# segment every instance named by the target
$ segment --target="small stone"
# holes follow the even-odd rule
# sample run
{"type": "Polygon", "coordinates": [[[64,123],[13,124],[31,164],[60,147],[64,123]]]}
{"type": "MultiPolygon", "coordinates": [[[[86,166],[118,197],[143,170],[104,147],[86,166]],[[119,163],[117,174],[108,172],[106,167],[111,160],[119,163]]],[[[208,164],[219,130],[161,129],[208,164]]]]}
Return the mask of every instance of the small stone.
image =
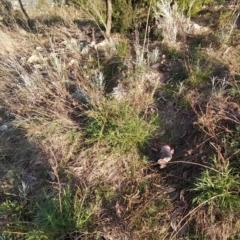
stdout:
{"type": "Polygon", "coordinates": [[[5,124],[4,124],[0,126],[0,132],[3,132],[8,130],[8,126],[5,124]]]}
{"type": "Polygon", "coordinates": [[[69,43],[65,40],[61,42],[60,45],[62,45],[67,46],[68,44],[69,43]]]}
{"type": "Polygon", "coordinates": [[[36,54],[34,54],[26,61],[31,64],[36,63],[41,63],[42,62],[42,58],[38,55],[36,54]]]}
{"type": "Polygon", "coordinates": [[[81,41],[79,44],[80,51],[81,51],[87,46],[88,42],[86,41],[81,41]]]}
{"type": "Polygon", "coordinates": [[[44,48],[40,47],[42,46],[38,46],[37,45],[36,50],[40,52],[44,51],[44,48]]]}
{"type": "Polygon", "coordinates": [[[19,29],[19,34],[22,36],[27,36],[28,33],[26,33],[28,32],[23,29],[19,29]]]}
{"type": "Polygon", "coordinates": [[[204,27],[192,22],[192,23],[189,24],[187,31],[188,34],[197,35],[201,35],[209,32],[211,30],[207,27],[204,27]]]}
{"type": "Polygon", "coordinates": [[[87,102],[87,100],[83,92],[82,91],[77,89],[76,91],[71,94],[73,98],[79,102],[83,103],[84,104],[88,103],[87,102]]]}

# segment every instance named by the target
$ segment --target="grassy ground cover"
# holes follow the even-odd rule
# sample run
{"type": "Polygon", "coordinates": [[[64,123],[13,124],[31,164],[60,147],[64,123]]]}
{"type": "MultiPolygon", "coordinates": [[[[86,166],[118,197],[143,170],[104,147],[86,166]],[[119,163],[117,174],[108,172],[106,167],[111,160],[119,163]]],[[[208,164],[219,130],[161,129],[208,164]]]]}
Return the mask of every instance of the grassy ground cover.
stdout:
{"type": "Polygon", "coordinates": [[[188,8],[181,8],[181,4],[172,6],[169,1],[160,0],[150,4],[152,17],[147,28],[139,26],[120,33],[115,28],[109,43],[104,37],[102,22],[104,11],[96,12],[93,5],[81,0],[70,6],[61,5],[51,8],[42,1],[40,10],[28,11],[35,28],[29,28],[29,24],[20,11],[11,9],[1,1],[0,44],[0,221],[0,239],[92,239],[106,240],[115,239],[240,239],[239,155],[240,120],[239,59],[239,2],[227,1],[215,4],[211,1],[195,6],[193,15],[188,8]],[[157,163],[162,146],[168,142],[175,150],[172,160],[161,170],[157,163]]]}

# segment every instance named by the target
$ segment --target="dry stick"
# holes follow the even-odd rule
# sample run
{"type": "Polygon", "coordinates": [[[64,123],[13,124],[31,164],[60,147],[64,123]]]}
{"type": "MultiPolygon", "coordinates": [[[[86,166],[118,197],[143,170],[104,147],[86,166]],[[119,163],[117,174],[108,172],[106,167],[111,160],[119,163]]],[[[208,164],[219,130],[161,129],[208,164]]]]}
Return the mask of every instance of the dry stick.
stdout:
{"type": "MultiPolygon", "coordinates": [[[[150,5],[148,11],[147,21],[145,31],[143,46],[142,53],[142,57],[141,54],[141,50],[140,52],[140,56],[143,58],[144,56],[144,54],[146,42],[148,31],[148,26],[150,14],[151,5],[152,1],[150,1],[150,5]]],[[[143,85],[144,79],[142,74],[141,81],[142,79],[141,85],[143,85]]]]}
{"type": "MultiPolygon", "coordinates": [[[[17,232],[11,231],[4,231],[4,233],[11,234],[23,235],[27,235],[28,233],[17,232]]],[[[2,238],[1,237],[1,239],[2,239],[2,238]]]]}
{"type": "Polygon", "coordinates": [[[108,0],[106,1],[107,5],[107,15],[106,30],[106,37],[108,41],[110,38],[111,31],[112,21],[112,10],[113,12],[112,5],[112,0],[108,0]]]}
{"type": "Polygon", "coordinates": [[[144,39],[143,48],[143,55],[144,53],[145,47],[147,35],[148,30],[148,26],[150,14],[151,7],[152,1],[150,1],[150,5],[148,11],[147,21],[146,26],[144,39]]]}
{"type": "Polygon", "coordinates": [[[225,160],[229,161],[232,157],[240,152],[240,149],[238,149],[238,150],[234,152],[231,156],[230,156],[225,160]]]}
{"type": "MultiPolygon", "coordinates": [[[[177,226],[178,228],[184,220],[189,216],[196,212],[197,212],[198,209],[207,203],[207,202],[212,200],[218,197],[220,197],[224,195],[224,193],[222,194],[220,194],[212,197],[206,200],[200,204],[195,208],[191,211],[185,216],[181,219],[177,226]]],[[[183,224],[175,234],[170,236],[171,237],[170,240],[174,239],[182,228],[185,226],[190,219],[185,223],[183,224]]]]}
{"type": "Polygon", "coordinates": [[[22,3],[22,0],[18,0],[18,1],[20,5],[20,7],[24,15],[25,15],[28,20],[30,19],[22,3]]]}
{"type": "Polygon", "coordinates": [[[18,0],[20,7],[23,13],[27,19],[28,24],[29,28],[33,31],[33,22],[29,16],[28,15],[22,3],[22,0],[18,0]]]}

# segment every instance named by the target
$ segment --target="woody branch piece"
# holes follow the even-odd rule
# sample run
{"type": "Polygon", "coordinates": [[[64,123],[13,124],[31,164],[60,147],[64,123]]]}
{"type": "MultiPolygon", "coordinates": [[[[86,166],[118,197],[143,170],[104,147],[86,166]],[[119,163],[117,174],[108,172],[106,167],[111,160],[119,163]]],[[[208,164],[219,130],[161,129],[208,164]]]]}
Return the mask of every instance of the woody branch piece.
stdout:
{"type": "Polygon", "coordinates": [[[106,30],[106,37],[109,41],[111,32],[112,18],[112,0],[107,0],[107,15],[106,30]]]}
{"type": "Polygon", "coordinates": [[[18,0],[20,7],[23,13],[27,19],[28,25],[31,30],[34,31],[35,26],[34,25],[34,21],[30,18],[25,9],[23,5],[22,0],[18,0]]]}

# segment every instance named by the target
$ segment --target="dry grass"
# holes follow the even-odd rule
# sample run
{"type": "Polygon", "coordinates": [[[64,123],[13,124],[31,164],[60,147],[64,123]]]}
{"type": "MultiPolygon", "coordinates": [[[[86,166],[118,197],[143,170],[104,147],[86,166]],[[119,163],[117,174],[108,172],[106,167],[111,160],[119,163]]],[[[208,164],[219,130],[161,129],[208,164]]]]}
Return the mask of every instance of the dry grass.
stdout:
{"type": "Polygon", "coordinates": [[[178,40],[176,38],[180,36],[184,38],[186,34],[189,27],[190,22],[190,18],[185,16],[182,10],[179,8],[177,3],[172,4],[170,1],[164,0],[162,0],[157,3],[157,6],[155,10],[155,14],[157,21],[158,28],[160,28],[165,42],[169,44],[176,44],[178,40]]]}
{"type": "MultiPolygon", "coordinates": [[[[231,197],[238,198],[239,184],[227,188],[230,197],[217,207],[210,204],[225,194],[213,196],[209,189],[203,188],[201,193],[211,197],[204,199],[205,195],[197,194],[192,190],[198,186],[205,186],[205,178],[215,183],[222,180],[225,175],[231,180],[237,179],[239,152],[240,123],[239,104],[238,59],[237,54],[233,55],[234,71],[228,69],[226,78],[217,73],[216,66],[228,65],[229,57],[220,62],[219,55],[228,48],[224,46],[216,48],[214,53],[210,46],[200,61],[207,60],[214,70],[210,72],[207,65],[199,65],[194,60],[185,62],[193,56],[187,51],[175,52],[161,43],[154,49],[150,40],[145,39],[143,45],[138,33],[134,39],[134,44],[130,43],[122,52],[103,50],[89,46],[85,53],[81,52],[79,42],[95,40],[91,28],[81,30],[72,21],[82,15],[71,8],[52,9],[45,18],[51,22],[52,17],[61,16],[61,21],[47,26],[43,24],[43,19],[37,22],[38,33],[34,34],[26,32],[21,36],[18,31],[4,28],[0,30],[1,44],[5,47],[0,50],[0,104],[0,159],[3,188],[0,192],[0,214],[5,238],[24,236],[27,239],[73,239],[77,238],[86,239],[188,239],[197,238],[201,235],[203,239],[229,239],[239,237],[239,209],[222,211],[222,206],[232,206],[231,197]],[[161,145],[168,141],[175,146],[174,158],[165,169],[161,170],[150,160],[157,160],[161,145]],[[183,73],[183,69],[175,69],[177,76],[171,73],[177,58],[186,68],[184,81],[177,79],[183,73]],[[113,66],[118,75],[112,74],[113,66]],[[196,82],[190,82],[195,77],[196,82]]],[[[197,60],[201,57],[197,53],[199,46],[193,45],[191,51],[196,51],[197,60]]],[[[32,13],[32,17],[40,18],[38,13],[32,13]]],[[[171,20],[180,21],[173,14],[171,20]]],[[[213,185],[214,190],[218,191],[218,184],[213,185]]],[[[175,34],[170,40],[176,41],[175,34]]],[[[226,189],[224,183],[221,189],[226,189]]]]}
{"type": "Polygon", "coordinates": [[[25,43],[25,37],[23,36],[21,36],[21,32],[20,31],[18,37],[16,37],[16,33],[14,33],[6,30],[8,29],[4,27],[3,26],[0,30],[0,43],[2,47],[1,48],[1,56],[5,56],[10,55],[23,47],[25,43]]]}
{"type": "MultiPolygon", "coordinates": [[[[11,122],[16,129],[22,129],[24,136],[29,144],[29,149],[23,148],[21,152],[32,151],[31,146],[35,146],[37,152],[36,159],[32,154],[24,161],[32,163],[28,166],[28,171],[25,175],[26,183],[31,192],[24,193],[28,202],[38,198],[40,202],[38,207],[41,211],[41,201],[49,201],[47,210],[55,217],[51,209],[58,206],[61,214],[65,214],[65,204],[69,204],[65,194],[66,189],[65,185],[78,186],[81,195],[76,195],[76,213],[82,209],[86,209],[85,215],[81,214],[77,217],[76,230],[85,229],[85,236],[92,239],[96,234],[109,235],[109,228],[112,228],[112,236],[130,236],[133,228],[137,227],[137,235],[141,236],[141,225],[146,223],[138,223],[138,218],[153,204],[160,204],[162,191],[155,192],[153,196],[148,196],[149,188],[148,180],[144,180],[144,176],[147,169],[148,162],[139,152],[137,148],[129,142],[134,147],[126,152],[113,152],[110,146],[98,141],[94,143],[86,141],[88,137],[85,128],[88,123],[87,115],[89,111],[99,111],[103,107],[102,102],[114,103],[117,115],[118,108],[119,100],[113,100],[109,97],[104,96],[103,87],[103,82],[99,85],[98,75],[95,82],[91,80],[96,71],[94,63],[89,59],[83,59],[76,42],[76,35],[82,37],[74,25],[70,31],[61,25],[59,30],[44,27],[39,25],[42,33],[34,37],[27,33],[23,40],[28,42],[28,45],[18,45],[8,53],[8,59],[5,59],[5,52],[1,54],[1,82],[2,86],[1,97],[4,107],[10,111],[13,118],[11,122]],[[39,196],[43,189],[53,189],[53,193],[56,193],[56,198],[44,200],[44,196],[39,196]],[[39,176],[34,172],[37,165],[42,167],[40,175],[44,175],[46,182],[39,183],[39,176]],[[119,222],[131,223],[128,229],[119,228],[119,222]],[[89,228],[86,228],[85,219],[95,218],[95,224],[90,222],[89,228]],[[31,182],[28,176],[31,172],[35,180],[31,182]],[[83,193],[86,192],[84,199],[77,204],[83,193]],[[139,208],[137,215],[132,211],[139,208]],[[145,201],[144,208],[140,205],[145,201]],[[54,201],[60,201],[56,206],[54,201]],[[92,210],[88,213],[90,205],[92,210]],[[117,208],[112,210],[112,205],[117,208]],[[110,221],[115,218],[115,222],[110,221]]],[[[132,109],[129,113],[144,121],[149,104],[153,102],[153,95],[156,84],[149,86],[150,95],[143,90],[147,85],[144,80],[136,75],[127,83],[130,87],[127,95],[132,96],[132,109]],[[133,85],[132,81],[138,84],[133,85]],[[145,97],[145,102],[141,101],[145,97]],[[143,117],[139,116],[143,112],[143,117]]],[[[14,227],[9,229],[9,233],[16,231],[22,234],[31,236],[40,232],[25,232],[25,227],[19,229],[14,227]]],[[[4,35],[9,37],[11,43],[16,35],[5,30],[4,35]]],[[[20,166],[16,169],[17,173],[23,170],[17,158],[15,164],[20,166]]],[[[44,215],[39,214],[36,221],[42,221],[44,215]]],[[[156,206],[153,206],[153,211],[157,212],[156,206]]],[[[69,221],[63,223],[68,227],[69,221]]],[[[144,227],[149,229],[149,224],[144,227]]],[[[11,191],[7,187],[5,191],[11,191]]],[[[55,228],[60,223],[56,223],[55,228]]],[[[126,121],[123,117],[122,121],[126,121]]],[[[72,231],[70,227],[68,231],[72,231]]]]}

